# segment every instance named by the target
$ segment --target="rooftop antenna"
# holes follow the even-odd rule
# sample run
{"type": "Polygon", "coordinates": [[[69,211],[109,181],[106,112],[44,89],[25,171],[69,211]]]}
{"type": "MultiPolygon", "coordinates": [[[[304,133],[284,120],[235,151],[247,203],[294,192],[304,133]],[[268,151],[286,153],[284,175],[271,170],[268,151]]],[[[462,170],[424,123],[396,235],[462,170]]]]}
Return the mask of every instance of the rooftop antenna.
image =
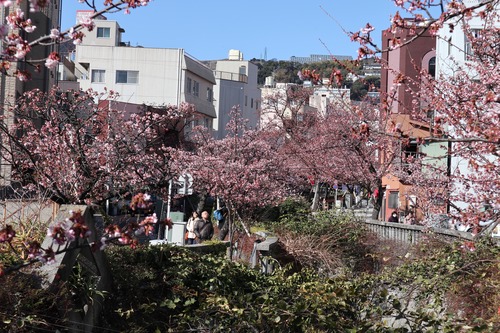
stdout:
{"type": "Polygon", "coordinates": [[[264,54],[264,60],[267,61],[267,47],[265,47],[264,54]]]}

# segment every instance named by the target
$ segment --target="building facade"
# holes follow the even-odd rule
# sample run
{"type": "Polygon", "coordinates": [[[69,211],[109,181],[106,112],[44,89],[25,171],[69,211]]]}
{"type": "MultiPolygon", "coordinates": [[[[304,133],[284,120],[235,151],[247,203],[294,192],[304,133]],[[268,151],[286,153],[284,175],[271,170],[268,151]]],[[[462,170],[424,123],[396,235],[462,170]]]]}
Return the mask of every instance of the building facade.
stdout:
{"type": "MultiPolygon", "coordinates": [[[[10,63],[9,73],[11,74],[18,70],[27,70],[31,75],[31,80],[27,81],[20,81],[15,76],[9,75],[0,75],[0,93],[1,113],[4,117],[3,121],[8,125],[15,120],[14,116],[9,111],[11,107],[15,105],[17,99],[25,92],[34,89],[39,89],[43,91],[47,91],[56,84],[57,76],[57,69],[47,69],[39,59],[44,59],[52,52],[58,50],[58,45],[35,45],[24,61],[14,62],[10,63]],[[40,65],[40,69],[36,70],[28,63],[36,61],[35,65],[40,65]]],[[[21,37],[27,41],[31,42],[43,36],[50,34],[50,30],[54,28],[59,28],[60,24],[61,4],[60,0],[49,1],[42,11],[31,12],[29,8],[29,1],[25,0],[18,4],[14,4],[10,7],[0,6],[0,18],[1,22],[5,22],[6,17],[18,8],[22,9],[26,18],[31,19],[36,28],[32,33],[20,32],[21,37]]],[[[9,163],[1,160],[0,179],[0,185],[10,185],[11,168],[9,163]]]]}
{"type": "Polygon", "coordinates": [[[350,96],[350,88],[330,88],[323,86],[315,87],[313,93],[309,99],[309,105],[317,109],[318,113],[322,115],[327,115],[330,108],[343,108],[350,107],[351,103],[350,96]]]}
{"type": "MultiPolygon", "coordinates": [[[[500,11],[498,2],[494,4],[495,7],[488,9],[484,6],[480,6],[482,0],[463,0],[464,4],[469,7],[479,6],[466,22],[468,26],[464,27],[464,20],[449,22],[456,25],[452,30],[447,27],[443,27],[438,31],[438,35],[436,49],[436,69],[437,75],[444,78],[459,75],[465,76],[472,80],[480,80],[473,68],[467,65],[474,61],[474,51],[471,43],[465,31],[473,35],[474,38],[481,38],[481,31],[485,29],[500,28],[500,22],[497,20],[493,22],[488,22],[481,18],[480,12],[484,10],[495,11],[498,16],[500,11]]],[[[458,178],[466,179],[464,178],[474,179],[474,174],[469,159],[458,156],[454,153],[459,145],[455,143],[449,145],[452,152],[450,170],[451,176],[458,175],[458,178]]],[[[468,185],[465,181],[454,181],[452,187],[454,192],[465,192],[471,198],[477,197],[479,193],[475,191],[471,180],[468,185]]],[[[471,202],[467,202],[460,200],[454,200],[452,206],[461,210],[469,208],[471,202]]],[[[482,158],[483,161],[489,161],[494,164],[499,165],[498,156],[485,154],[482,158]]],[[[447,128],[451,137],[456,137],[454,128],[451,126],[447,128]]],[[[498,45],[495,53],[498,54],[498,45]]]]}
{"type": "Polygon", "coordinates": [[[230,50],[228,58],[224,60],[208,61],[207,64],[214,72],[216,83],[214,87],[214,104],[217,115],[217,119],[213,123],[214,134],[216,138],[221,139],[227,136],[226,126],[230,120],[230,114],[233,107],[238,107],[240,111],[242,118],[248,121],[247,126],[250,128],[257,128],[259,124],[259,115],[261,103],[261,91],[258,86],[257,82],[258,74],[258,67],[250,61],[245,61],[241,52],[236,50],[230,50]]]}
{"type": "Polygon", "coordinates": [[[290,57],[290,61],[299,63],[304,64],[319,62],[327,61],[331,61],[333,59],[340,60],[352,60],[352,56],[338,55],[324,55],[312,54],[309,56],[294,56],[290,57]]]}
{"type": "Polygon", "coordinates": [[[80,88],[85,90],[90,88],[97,92],[104,93],[110,89],[119,94],[118,101],[135,104],[144,104],[157,107],[169,105],[179,105],[185,102],[195,105],[198,113],[202,116],[195,125],[201,125],[212,128],[212,121],[216,116],[215,108],[213,104],[213,90],[216,83],[212,70],[193,57],[186,53],[184,49],[170,48],[156,48],[132,47],[122,41],[123,30],[116,21],[96,18],[94,30],[85,32],[86,36],[81,44],[77,45],[74,55],[74,77],[79,84],[80,88]]]}
{"type": "MultiPolygon", "coordinates": [[[[417,31],[401,29],[394,32],[387,30],[382,33],[382,48],[390,51],[383,53],[382,60],[380,99],[389,114],[389,123],[398,124],[403,135],[408,138],[407,142],[401,145],[400,151],[394,152],[399,155],[394,158],[393,166],[400,172],[405,172],[404,161],[409,156],[425,156],[423,164],[432,163],[434,168],[445,168],[449,162],[446,149],[442,144],[432,143],[423,145],[418,142],[430,136],[432,129],[430,125],[431,115],[421,115],[425,118],[429,119],[429,123],[413,119],[413,115],[420,113],[423,106],[417,96],[420,89],[420,83],[425,79],[420,71],[424,70],[434,77],[436,72],[436,37],[426,32],[416,38],[417,31]]],[[[400,216],[400,221],[410,210],[420,219],[424,218],[426,213],[420,209],[415,212],[415,207],[419,206],[419,197],[412,185],[406,184],[393,174],[389,173],[382,178],[383,196],[383,205],[379,219],[386,220],[395,210],[400,216]]],[[[441,205],[439,209],[445,212],[446,207],[441,205]]]]}
{"type": "Polygon", "coordinates": [[[381,86],[381,100],[387,103],[391,113],[406,114],[411,114],[416,104],[414,102],[415,97],[414,93],[418,93],[419,89],[419,84],[422,79],[420,72],[422,70],[427,70],[432,76],[435,72],[435,59],[436,37],[427,32],[415,39],[416,32],[410,31],[406,29],[400,29],[394,33],[389,30],[382,32],[382,49],[391,51],[382,53],[381,86]],[[394,48],[394,45],[400,45],[412,40],[406,45],[394,48]]]}

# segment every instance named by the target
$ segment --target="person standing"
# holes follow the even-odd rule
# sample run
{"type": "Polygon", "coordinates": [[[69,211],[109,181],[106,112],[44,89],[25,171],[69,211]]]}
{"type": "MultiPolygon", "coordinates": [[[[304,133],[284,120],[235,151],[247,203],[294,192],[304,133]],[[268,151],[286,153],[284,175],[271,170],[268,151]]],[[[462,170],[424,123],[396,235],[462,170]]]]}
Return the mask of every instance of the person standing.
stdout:
{"type": "Polygon", "coordinates": [[[228,209],[227,207],[223,207],[218,210],[214,211],[214,217],[218,222],[219,235],[218,236],[219,240],[223,241],[229,231],[229,224],[226,220],[226,219],[228,215],[228,209]]]}
{"type": "Polygon", "coordinates": [[[406,224],[413,225],[415,224],[415,217],[412,211],[409,211],[404,220],[405,225],[406,224]]]}
{"type": "Polygon", "coordinates": [[[397,212],[393,211],[395,212],[392,212],[391,216],[389,217],[388,222],[391,222],[398,223],[399,221],[397,212]]]}
{"type": "Polygon", "coordinates": [[[201,243],[206,240],[210,240],[213,236],[214,232],[214,229],[212,223],[209,219],[209,214],[207,211],[203,211],[201,215],[201,219],[199,218],[196,220],[194,230],[196,237],[198,243],[201,243]]]}
{"type": "Polygon", "coordinates": [[[194,232],[195,225],[196,221],[199,217],[198,213],[195,210],[192,214],[192,215],[188,220],[186,228],[188,233],[186,243],[187,245],[191,245],[196,243],[195,238],[196,240],[196,235],[194,232]]]}

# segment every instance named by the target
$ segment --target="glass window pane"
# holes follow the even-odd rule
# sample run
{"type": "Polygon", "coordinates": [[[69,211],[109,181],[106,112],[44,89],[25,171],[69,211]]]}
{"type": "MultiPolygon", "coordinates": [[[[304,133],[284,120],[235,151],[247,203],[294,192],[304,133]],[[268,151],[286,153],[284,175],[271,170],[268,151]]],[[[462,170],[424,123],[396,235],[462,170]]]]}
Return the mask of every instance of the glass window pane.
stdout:
{"type": "Polygon", "coordinates": [[[116,83],[127,83],[127,72],[125,71],[116,71],[116,83]]]}
{"type": "Polygon", "coordinates": [[[91,82],[100,83],[106,82],[105,81],[105,70],[101,70],[97,69],[96,70],[92,70],[91,75],[91,82]]]}
{"type": "Polygon", "coordinates": [[[99,27],[98,29],[97,27],[97,37],[100,38],[109,38],[110,36],[110,28],[103,27],[99,27]]]}
{"type": "Polygon", "coordinates": [[[138,71],[128,71],[127,83],[138,83],[138,79],[139,73],[138,71]]]}
{"type": "Polygon", "coordinates": [[[399,205],[398,206],[399,192],[394,192],[394,191],[389,193],[388,208],[393,209],[397,209],[399,205]]]}

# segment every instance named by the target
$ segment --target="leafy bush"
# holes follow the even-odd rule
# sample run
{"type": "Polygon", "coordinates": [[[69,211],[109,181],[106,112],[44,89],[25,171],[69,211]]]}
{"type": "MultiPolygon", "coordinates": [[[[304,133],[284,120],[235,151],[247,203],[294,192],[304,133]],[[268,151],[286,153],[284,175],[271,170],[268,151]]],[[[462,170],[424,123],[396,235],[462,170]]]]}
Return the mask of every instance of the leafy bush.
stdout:
{"type": "Polygon", "coordinates": [[[116,248],[108,252],[113,264],[112,268],[115,279],[115,290],[111,293],[106,305],[105,326],[122,331],[133,332],[175,331],[191,330],[202,332],[269,332],[342,331],[346,328],[355,327],[362,321],[359,314],[358,298],[352,294],[357,288],[351,281],[330,280],[322,281],[314,272],[307,270],[292,274],[286,271],[280,271],[272,276],[263,275],[243,265],[227,261],[220,257],[195,253],[176,247],[154,247],[135,250],[116,248]]]}
{"type": "MultiPolygon", "coordinates": [[[[285,269],[277,270],[274,275],[263,275],[241,264],[228,261],[219,256],[194,253],[183,248],[166,246],[133,250],[126,248],[111,249],[108,253],[113,264],[113,273],[115,277],[115,289],[107,300],[104,327],[130,332],[176,332],[180,331],[217,332],[407,332],[462,332],[467,325],[478,331],[493,332],[499,327],[494,317],[479,319],[472,317],[465,320],[454,313],[447,302],[446,294],[463,283],[456,277],[468,275],[463,272],[476,260],[475,254],[461,251],[459,247],[449,247],[424,258],[413,257],[400,267],[387,269],[379,274],[363,274],[349,277],[344,275],[333,278],[323,278],[308,268],[296,273],[285,269]],[[453,260],[455,266],[451,267],[446,259],[453,260]],[[449,255],[440,258],[437,253],[449,255]]],[[[481,261],[482,271],[487,267],[491,275],[491,264],[481,261]]],[[[495,251],[485,249],[492,260],[495,251]]],[[[496,299],[490,294],[489,300],[496,299]]]]}
{"type": "MultiPolygon", "coordinates": [[[[326,274],[321,261],[316,259],[316,264],[305,265],[300,271],[292,271],[289,266],[279,269],[272,275],[264,275],[240,263],[231,262],[225,259],[225,248],[217,249],[221,243],[214,242],[214,253],[198,253],[186,248],[173,246],[141,246],[136,249],[125,247],[107,247],[106,253],[111,265],[114,282],[113,290],[105,295],[104,311],[99,325],[103,331],[110,330],[126,332],[331,332],[496,332],[500,330],[499,301],[500,249],[488,240],[474,244],[447,244],[430,237],[414,247],[391,252],[384,247],[383,251],[375,247],[369,233],[347,215],[320,213],[305,217],[289,216],[275,225],[276,231],[288,236],[292,241],[301,237],[326,241],[322,233],[338,235],[330,245],[321,243],[315,250],[327,249],[327,255],[333,256],[338,252],[338,266],[348,274],[326,274]],[[371,259],[384,251],[386,257],[398,257],[393,264],[375,272],[370,272],[371,259]]],[[[18,273],[2,277],[0,295],[0,330],[14,332],[63,329],[69,325],[64,319],[75,303],[71,296],[71,283],[56,285],[49,289],[40,289],[40,276],[18,273]]],[[[85,289],[89,285],[83,280],[85,289]]]]}
{"type": "Polygon", "coordinates": [[[26,332],[47,331],[54,332],[63,328],[68,327],[67,314],[71,309],[71,296],[64,284],[58,284],[49,289],[41,288],[41,277],[33,272],[26,273],[20,272],[14,272],[12,274],[0,277],[0,331],[4,332],[21,333],[26,332]]]}
{"type": "Polygon", "coordinates": [[[282,216],[305,215],[309,214],[310,210],[310,203],[302,197],[291,197],[286,199],[282,202],[277,205],[269,205],[265,207],[246,211],[241,215],[245,216],[249,220],[258,221],[258,223],[262,223],[266,224],[273,223],[279,221],[282,216]]]}

